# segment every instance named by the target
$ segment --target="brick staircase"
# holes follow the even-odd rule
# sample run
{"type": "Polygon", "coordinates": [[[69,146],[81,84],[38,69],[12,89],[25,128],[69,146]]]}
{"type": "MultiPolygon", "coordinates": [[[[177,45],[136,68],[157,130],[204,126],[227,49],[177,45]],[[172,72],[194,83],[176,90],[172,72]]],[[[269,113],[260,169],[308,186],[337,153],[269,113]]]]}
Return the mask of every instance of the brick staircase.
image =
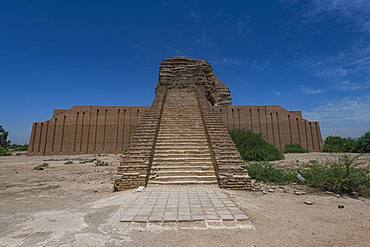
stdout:
{"type": "Polygon", "coordinates": [[[149,182],[151,184],[217,184],[217,180],[211,157],[211,153],[209,147],[199,106],[195,92],[184,89],[168,89],[166,99],[163,109],[163,112],[155,147],[149,182]]]}
{"type": "Polygon", "coordinates": [[[251,183],[245,167],[245,163],[242,159],[237,149],[221,119],[219,113],[215,112],[208,102],[206,91],[197,88],[196,94],[203,122],[211,152],[216,174],[218,178],[218,183],[221,188],[238,189],[251,189],[251,183]]]}
{"type": "Polygon", "coordinates": [[[224,125],[219,113],[214,111],[213,105],[231,105],[230,91],[213,73],[209,64],[205,61],[182,58],[174,58],[162,61],[160,68],[159,77],[155,99],[149,111],[142,117],[128,148],[122,159],[115,180],[115,189],[120,190],[153,184],[218,184],[221,188],[240,189],[251,189],[250,179],[245,168],[245,164],[229,135],[228,130],[224,125]]]}
{"type": "Polygon", "coordinates": [[[158,134],[164,102],[166,101],[167,89],[163,88],[157,88],[156,96],[151,107],[144,115],[141,119],[132,139],[130,140],[130,144],[123,156],[117,171],[117,174],[114,179],[114,190],[122,190],[132,188],[136,188],[139,186],[145,186],[148,180],[150,168],[152,161],[155,145],[158,134]]]}

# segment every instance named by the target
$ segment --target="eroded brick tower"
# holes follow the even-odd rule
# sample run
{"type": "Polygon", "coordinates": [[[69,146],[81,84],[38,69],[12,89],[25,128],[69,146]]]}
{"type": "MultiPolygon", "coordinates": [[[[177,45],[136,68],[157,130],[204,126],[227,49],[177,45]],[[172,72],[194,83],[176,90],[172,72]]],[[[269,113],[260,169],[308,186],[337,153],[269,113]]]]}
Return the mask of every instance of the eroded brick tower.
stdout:
{"type": "Polygon", "coordinates": [[[141,118],[128,148],[123,157],[116,176],[114,184],[115,190],[120,190],[153,184],[204,184],[217,183],[221,188],[244,189],[250,188],[250,180],[245,169],[244,164],[222,120],[220,112],[215,110],[215,106],[226,106],[231,104],[230,90],[221,82],[217,79],[208,63],[204,61],[181,58],[174,58],[161,62],[159,79],[156,91],[156,95],[152,105],[141,118]]]}

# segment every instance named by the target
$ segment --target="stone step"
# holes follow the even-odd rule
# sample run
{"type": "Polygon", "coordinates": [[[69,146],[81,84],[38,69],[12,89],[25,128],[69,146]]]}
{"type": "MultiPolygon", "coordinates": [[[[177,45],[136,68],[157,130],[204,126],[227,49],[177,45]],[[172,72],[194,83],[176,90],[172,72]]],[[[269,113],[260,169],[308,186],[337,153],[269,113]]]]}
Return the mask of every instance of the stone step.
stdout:
{"type": "MultiPolygon", "coordinates": [[[[155,154],[153,160],[153,161],[166,163],[167,162],[193,162],[193,161],[197,162],[201,162],[205,161],[206,162],[211,161],[211,159],[210,155],[206,156],[199,156],[199,157],[194,155],[189,157],[157,157],[155,154]]],[[[224,160],[227,161],[233,161],[231,160],[224,160]]]]}
{"type": "Polygon", "coordinates": [[[170,146],[162,145],[158,145],[155,148],[155,154],[168,155],[178,155],[192,157],[190,156],[200,154],[202,155],[206,155],[207,153],[208,157],[211,154],[210,151],[206,145],[200,146],[193,146],[176,145],[178,144],[170,146]]]}
{"type": "Polygon", "coordinates": [[[151,175],[152,176],[163,177],[163,176],[167,177],[178,176],[187,176],[185,177],[194,176],[196,177],[201,176],[215,176],[215,174],[214,170],[172,170],[166,169],[168,170],[157,170],[152,172],[151,175]]]}
{"type": "Polygon", "coordinates": [[[184,159],[194,157],[201,158],[199,157],[210,158],[211,156],[211,154],[209,152],[199,153],[188,154],[184,153],[166,153],[158,152],[157,150],[155,151],[154,152],[154,156],[157,158],[174,158],[172,159],[179,158],[184,159]]]}
{"type": "Polygon", "coordinates": [[[174,131],[178,132],[191,133],[194,131],[205,131],[203,127],[198,127],[191,125],[193,126],[189,126],[183,127],[185,126],[180,127],[172,126],[169,129],[165,128],[167,126],[161,126],[160,130],[158,131],[163,132],[168,132],[172,133],[174,131]]]}
{"type": "Polygon", "coordinates": [[[165,140],[157,140],[156,145],[189,145],[187,146],[196,145],[204,145],[208,146],[208,144],[207,140],[190,140],[172,139],[169,139],[165,140]]]}
{"type": "Polygon", "coordinates": [[[171,176],[154,176],[156,177],[150,179],[154,180],[167,181],[217,181],[215,175],[207,176],[209,175],[199,175],[195,176],[191,175],[185,175],[187,176],[182,175],[178,176],[174,175],[169,175],[171,176]]]}
{"type": "Polygon", "coordinates": [[[204,131],[200,131],[194,132],[194,131],[187,133],[172,131],[174,132],[168,133],[159,132],[158,137],[174,137],[189,138],[193,137],[200,138],[206,138],[205,132],[204,131]]]}
{"type": "Polygon", "coordinates": [[[164,156],[181,156],[190,157],[193,155],[199,155],[210,156],[210,151],[207,149],[201,150],[197,150],[191,151],[179,149],[170,150],[160,149],[155,149],[155,155],[164,156]]]}
{"type": "Polygon", "coordinates": [[[209,170],[213,171],[214,169],[212,165],[210,164],[206,165],[153,165],[151,169],[154,171],[161,170],[193,170],[198,171],[202,170],[206,171],[209,170]]]}
{"type": "Polygon", "coordinates": [[[175,160],[169,161],[153,160],[152,166],[156,165],[165,166],[169,165],[180,166],[184,165],[185,166],[193,166],[191,165],[200,166],[207,166],[207,165],[211,166],[213,165],[212,160],[202,161],[179,161],[175,160]]]}
{"type": "Polygon", "coordinates": [[[162,181],[150,179],[149,182],[149,184],[153,184],[170,185],[183,185],[200,184],[217,184],[217,180],[213,181],[199,181],[195,180],[181,181],[162,181]]]}
{"type": "Polygon", "coordinates": [[[193,146],[195,145],[189,146],[177,146],[173,145],[169,146],[163,145],[165,146],[158,146],[158,145],[154,148],[157,150],[161,150],[161,152],[165,151],[170,152],[196,152],[209,151],[208,145],[200,146],[193,146]]]}
{"type": "Polygon", "coordinates": [[[203,145],[181,145],[177,144],[175,145],[157,145],[155,148],[155,150],[165,150],[174,151],[172,150],[179,151],[183,150],[192,151],[200,151],[209,150],[208,147],[209,146],[205,144],[203,145]]]}
{"type": "Polygon", "coordinates": [[[204,132],[201,132],[197,134],[199,135],[194,134],[190,136],[191,135],[181,134],[168,134],[162,135],[164,134],[158,135],[158,139],[169,139],[174,138],[179,139],[183,139],[187,140],[191,139],[198,140],[200,139],[207,140],[204,132]]]}
{"type": "Polygon", "coordinates": [[[167,143],[165,142],[172,143],[207,143],[207,139],[203,138],[194,138],[196,137],[191,138],[173,137],[161,137],[157,139],[157,143],[167,143]]]}
{"type": "Polygon", "coordinates": [[[186,125],[187,124],[191,124],[195,123],[200,124],[202,123],[202,119],[201,118],[197,119],[170,119],[172,120],[168,119],[163,119],[162,117],[161,122],[161,124],[182,124],[186,125]]]}

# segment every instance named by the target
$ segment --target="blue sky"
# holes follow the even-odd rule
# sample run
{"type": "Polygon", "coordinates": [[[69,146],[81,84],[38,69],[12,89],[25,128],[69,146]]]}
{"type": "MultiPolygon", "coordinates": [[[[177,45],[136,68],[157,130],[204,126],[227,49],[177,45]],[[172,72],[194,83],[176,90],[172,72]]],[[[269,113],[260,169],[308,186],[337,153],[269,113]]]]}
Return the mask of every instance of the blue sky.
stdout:
{"type": "Polygon", "coordinates": [[[359,136],[370,127],[370,0],[328,0],[200,1],[76,1],[4,1],[0,2],[0,73],[1,93],[0,124],[10,131],[11,140],[15,143],[27,143],[32,122],[48,120],[54,109],[71,107],[77,105],[151,105],[158,76],[159,63],[162,59],[178,55],[209,60],[218,78],[231,88],[234,105],[279,105],[290,110],[302,110],[305,118],[321,122],[323,135],[359,136]]]}

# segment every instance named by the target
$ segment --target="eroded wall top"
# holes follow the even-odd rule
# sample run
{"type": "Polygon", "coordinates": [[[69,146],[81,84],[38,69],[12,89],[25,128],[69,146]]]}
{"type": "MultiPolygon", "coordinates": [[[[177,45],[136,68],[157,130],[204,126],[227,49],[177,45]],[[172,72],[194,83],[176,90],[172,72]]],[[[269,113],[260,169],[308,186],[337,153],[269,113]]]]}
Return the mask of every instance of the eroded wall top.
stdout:
{"type": "Polygon", "coordinates": [[[209,63],[203,60],[196,60],[180,57],[168,59],[162,61],[160,67],[158,86],[163,86],[169,88],[180,88],[205,87],[208,93],[208,99],[212,105],[231,105],[231,99],[230,90],[224,85],[222,81],[218,80],[213,71],[209,63]]]}

